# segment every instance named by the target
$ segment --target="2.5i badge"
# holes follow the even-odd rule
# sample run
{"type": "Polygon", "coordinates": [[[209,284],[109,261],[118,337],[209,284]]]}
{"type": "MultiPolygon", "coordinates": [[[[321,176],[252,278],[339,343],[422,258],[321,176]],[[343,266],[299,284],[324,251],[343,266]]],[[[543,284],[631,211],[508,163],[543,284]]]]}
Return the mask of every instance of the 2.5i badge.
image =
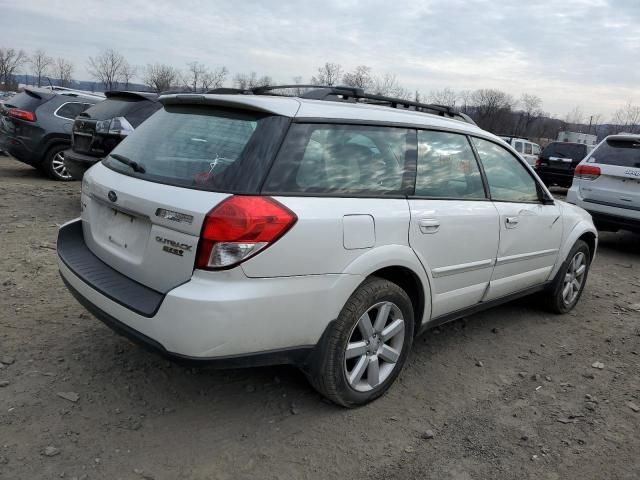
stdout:
{"type": "Polygon", "coordinates": [[[191,245],[184,243],[177,242],[173,240],[168,239],[161,236],[156,236],[155,239],[157,242],[163,244],[162,251],[179,256],[183,256],[184,252],[193,250],[191,245]]]}

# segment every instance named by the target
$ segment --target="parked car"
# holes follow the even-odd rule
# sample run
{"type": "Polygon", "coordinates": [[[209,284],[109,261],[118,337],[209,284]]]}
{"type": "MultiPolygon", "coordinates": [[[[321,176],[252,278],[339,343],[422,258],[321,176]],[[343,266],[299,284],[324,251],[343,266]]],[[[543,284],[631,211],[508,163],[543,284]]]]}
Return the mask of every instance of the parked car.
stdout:
{"type": "MultiPolygon", "coordinates": [[[[0,92],[0,112],[3,104],[16,93],[14,92],[0,92]]],[[[0,156],[5,156],[7,155],[0,145],[0,156]]]]}
{"type": "Polygon", "coordinates": [[[586,157],[589,152],[589,148],[586,144],[562,142],[552,142],[544,149],[535,165],[536,171],[540,177],[547,186],[557,185],[566,188],[570,187],[573,180],[574,171],[577,165],[586,157]]]}
{"type": "Polygon", "coordinates": [[[104,97],[84,92],[66,89],[62,90],[28,88],[14,96],[0,106],[0,148],[6,151],[16,159],[40,169],[55,180],[72,180],[65,167],[64,152],[71,144],[71,128],[73,121],[78,114],[104,99],[104,97]]]}
{"type": "Polygon", "coordinates": [[[539,145],[524,138],[508,136],[501,136],[502,139],[510,145],[526,160],[529,165],[534,166],[540,155],[541,150],[539,145]]]}
{"type": "Polygon", "coordinates": [[[622,229],[640,233],[640,135],[614,135],[608,137],[576,167],[573,184],[567,194],[567,201],[583,208],[591,214],[599,230],[615,231],[622,229]]]}
{"type": "Polygon", "coordinates": [[[61,275],[69,290],[93,314],[115,330],[172,357],[212,362],[224,367],[288,363],[299,365],[319,392],[340,405],[355,406],[375,399],[389,388],[404,365],[416,335],[428,328],[525,295],[539,292],[552,310],[563,314],[574,308],[583,290],[597,243],[597,232],[585,210],[554,199],[528,164],[501,140],[450,109],[362,93],[360,89],[324,87],[293,98],[270,94],[273,87],[234,94],[172,95],[160,97],[163,107],[118,145],[109,156],[86,172],[82,182],[81,217],[60,227],[57,246],[61,275]]]}
{"type": "Polygon", "coordinates": [[[161,107],[157,94],[144,92],[112,91],[105,93],[107,99],[95,105],[80,113],[73,124],[71,148],[65,152],[65,163],[68,171],[75,179],[81,179],[85,171],[113,150],[121,141],[144,121],[161,107]]]}

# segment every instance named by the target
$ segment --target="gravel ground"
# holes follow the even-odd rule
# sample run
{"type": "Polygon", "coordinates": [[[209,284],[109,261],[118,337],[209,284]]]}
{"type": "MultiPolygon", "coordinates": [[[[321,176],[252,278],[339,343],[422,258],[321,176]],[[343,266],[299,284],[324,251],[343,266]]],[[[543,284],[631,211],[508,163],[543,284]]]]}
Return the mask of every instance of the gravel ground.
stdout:
{"type": "Polygon", "coordinates": [[[79,184],[49,182],[35,170],[7,158],[0,158],[0,236],[5,254],[0,259],[0,479],[275,479],[326,478],[543,479],[639,479],[640,471],[640,236],[623,233],[601,235],[601,246],[581,302],[569,316],[555,316],[540,309],[536,298],[526,299],[429,331],[416,342],[405,370],[389,393],[371,405],[348,411],[323,402],[294,368],[284,367],[221,371],[175,365],[126,341],[92,318],[67,292],[58,276],[54,249],[57,225],[79,214],[79,184]]]}

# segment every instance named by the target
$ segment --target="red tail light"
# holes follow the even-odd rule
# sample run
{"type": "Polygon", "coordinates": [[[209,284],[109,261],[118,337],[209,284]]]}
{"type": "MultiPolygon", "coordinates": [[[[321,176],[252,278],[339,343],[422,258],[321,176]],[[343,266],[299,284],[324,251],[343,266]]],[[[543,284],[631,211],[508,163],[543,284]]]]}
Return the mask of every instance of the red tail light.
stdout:
{"type": "Polygon", "coordinates": [[[287,208],[272,198],[257,196],[232,196],[223,201],[209,212],[206,217],[203,225],[196,258],[196,268],[213,270],[230,268],[246,260],[276,241],[292,227],[297,220],[297,216],[287,208]]]}
{"type": "Polygon", "coordinates": [[[535,168],[539,168],[541,166],[542,160],[539,158],[537,158],[535,164],[535,168]]]}
{"type": "Polygon", "coordinates": [[[601,174],[601,170],[599,167],[590,165],[580,164],[575,168],[574,177],[587,180],[594,180],[598,178],[601,174]]]}
{"type": "Polygon", "coordinates": [[[8,110],[8,116],[19,119],[27,121],[32,122],[36,120],[35,113],[27,111],[16,108],[12,108],[8,110]]]}

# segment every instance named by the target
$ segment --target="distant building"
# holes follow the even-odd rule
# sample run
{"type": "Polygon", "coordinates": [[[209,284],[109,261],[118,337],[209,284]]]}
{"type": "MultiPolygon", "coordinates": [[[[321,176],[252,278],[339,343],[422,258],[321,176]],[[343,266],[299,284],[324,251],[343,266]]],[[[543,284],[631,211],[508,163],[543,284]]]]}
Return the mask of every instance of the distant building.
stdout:
{"type": "Polygon", "coordinates": [[[585,144],[589,146],[595,146],[597,143],[597,136],[589,134],[574,132],[566,132],[562,131],[564,132],[559,132],[558,136],[557,141],[564,142],[585,144]]]}

